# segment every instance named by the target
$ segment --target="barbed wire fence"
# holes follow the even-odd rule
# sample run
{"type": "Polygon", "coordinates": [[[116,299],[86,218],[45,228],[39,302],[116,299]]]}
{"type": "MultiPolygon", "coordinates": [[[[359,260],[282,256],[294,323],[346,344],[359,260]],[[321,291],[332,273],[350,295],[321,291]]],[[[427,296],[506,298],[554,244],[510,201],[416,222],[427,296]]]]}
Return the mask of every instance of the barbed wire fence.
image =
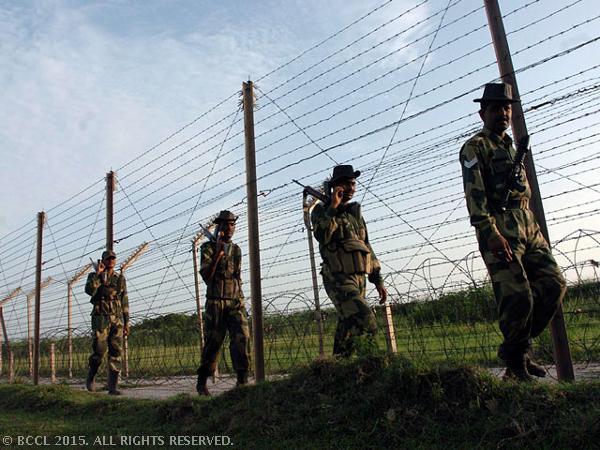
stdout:
{"type": "MultiPolygon", "coordinates": [[[[358,189],[372,244],[382,264],[389,297],[397,352],[419,363],[456,362],[494,366],[500,337],[491,289],[465,209],[458,155],[461,144],[481,127],[470,99],[488,82],[497,81],[496,62],[483,7],[477,0],[438,2],[424,0],[409,4],[381,3],[338,31],[256,80],[255,122],[264,319],[265,368],[268,374],[281,373],[319,357],[321,339],[324,354],[331,354],[336,312],[319,283],[320,309],[316,311],[302,208],[302,192],[291,180],[318,187],[336,164],[348,163],[361,170],[358,189]]],[[[239,93],[235,92],[118,168],[114,207],[114,246],[121,260],[147,243],[147,249],[126,269],[132,325],[123,375],[131,382],[159,379],[167,381],[195,373],[201,355],[191,242],[220,209],[230,209],[240,216],[234,239],[248,255],[244,135],[239,93]]],[[[599,209],[600,64],[595,64],[600,40],[597,30],[600,15],[591,16],[593,0],[562,2],[536,0],[512,2],[504,15],[508,38],[518,42],[513,53],[555,255],[570,285],[564,307],[573,360],[580,363],[597,362],[600,355],[599,254],[600,225],[596,220],[599,209]]],[[[90,303],[83,290],[89,258],[96,259],[105,247],[104,217],[107,201],[104,181],[102,177],[47,211],[42,272],[50,280],[41,295],[41,375],[67,380],[84,376],[90,351],[90,303]]],[[[31,377],[31,322],[26,298],[35,286],[36,223],[34,219],[0,239],[0,308],[5,325],[0,354],[0,377],[10,379],[31,377]]],[[[552,359],[550,336],[543,334],[534,349],[548,364],[552,359]]],[[[389,329],[374,290],[366,294],[384,331],[389,329]]],[[[223,353],[219,370],[226,373],[232,367],[228,356],[223,353]]],[[[385,349],[385,331],[378,334],[379,344],[385,349]]],[[[250,279],[246,257],[242,278],[250,279]]],[[[251,324],[253,314],[246,289],[251,324]]]]}

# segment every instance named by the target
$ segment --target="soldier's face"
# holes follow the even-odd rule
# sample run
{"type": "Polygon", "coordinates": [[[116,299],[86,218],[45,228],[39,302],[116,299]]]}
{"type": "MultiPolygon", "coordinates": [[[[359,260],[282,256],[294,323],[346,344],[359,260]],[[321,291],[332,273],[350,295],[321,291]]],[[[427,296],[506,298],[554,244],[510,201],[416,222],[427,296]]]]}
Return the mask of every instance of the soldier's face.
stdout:
{"type": "Polygon", "coordinates": [[[491,102],[486,107],[486,109],[479,111],[480,116],[484,123],[485,127],[493,131],[500,136],[504,135],[504,132],[508,129],[512,115],[512,108],[510,103],[502,102],[491,102]]]}
{"type": "Polygon", "coordinates": [[[353,177],[352,179],[342,179],[337,185],[343,188],[343,192],[342,203],[348,203],[353,197],[355,193],[356,189],[356,181],[353,177]]]}
{"type": "Polygon", "coordinates": [[[235,231],[235,222],[231,221],[228,221],[226,222],[221,223],[220,227],[220,231],[222,234],[224,239],[229,241],[232,237],[235,231]]]}
{"type": "Polygon", "coordinates": [[[116,265],[116,258],[114,257],[109,257],[105,259],[104,258],[103,263],[107,269],[114,269],[116,265]]]}

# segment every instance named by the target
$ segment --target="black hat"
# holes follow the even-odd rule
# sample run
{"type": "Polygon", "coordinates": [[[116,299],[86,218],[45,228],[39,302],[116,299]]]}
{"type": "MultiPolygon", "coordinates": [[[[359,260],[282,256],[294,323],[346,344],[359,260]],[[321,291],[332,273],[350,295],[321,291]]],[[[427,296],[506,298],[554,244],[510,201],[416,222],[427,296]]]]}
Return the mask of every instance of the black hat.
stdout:
{"type": "Polygon", "coordinates": [[[513,98],[512,86],[506,83],[489,83],[485,85],[483,94],[482,98],[474,99],[473,102],[482,102],[497,101],[513,103],[520,102],[520,100],[513,98]]]}
{"type": "Polygon", "coordinates": [[[222,210],[224,211],[220,211],[219,215],[212,221],[217,224],[223,222],[231,221],[235,222],[237,220],[238,216],[236,216],[231,212],[227,210],[222,210]]]}
{"type": "Polygon", "coordinates": [[[112,257],[112,258],[116,258],[116,254],[114,251],[110,250],[103,251],[101,259],[104,260],[105,260],[112,257]]]}
{"type": "Polygon", "coordinates": [[[331,175],[330,183],[333,184],[340,179],[344,178],[351,179],[359,177],[361,173],[358,169],[355,172],[352,165],[339,165],[334,167],[332,177],[331,175]]]}

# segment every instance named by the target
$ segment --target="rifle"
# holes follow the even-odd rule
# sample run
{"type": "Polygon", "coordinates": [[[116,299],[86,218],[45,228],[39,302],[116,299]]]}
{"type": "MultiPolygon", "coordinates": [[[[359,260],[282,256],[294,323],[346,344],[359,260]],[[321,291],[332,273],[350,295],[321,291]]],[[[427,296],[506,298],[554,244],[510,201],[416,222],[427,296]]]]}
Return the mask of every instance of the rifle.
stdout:
{"type": "Polygon", "coordinates": [[[310,195],[314,198],[319,200],[323,203],[326,204],[330,202],[330,195],[328,195],[330,190],[328,181],[324,183],[324,187],[325,193],[323,193],[315,189],[310,186],[306,186],[302,184],[298,181],[294,179],[291,180],[302,187],[303,187],[304,193],[310,195]]]}
{"type": "Polygon", "coordinates": [[[514,163],[505,183],[505,188],[501,198],[502,200],[499,206],[500,209],[503,213],[505,211],[509,200],[510,192],[514,189],[522,193],[527,187],[520,182],[523,163],[526,156],[529,150],[530,135],[525,135],[517,142],[517,150],[514,163]]]}

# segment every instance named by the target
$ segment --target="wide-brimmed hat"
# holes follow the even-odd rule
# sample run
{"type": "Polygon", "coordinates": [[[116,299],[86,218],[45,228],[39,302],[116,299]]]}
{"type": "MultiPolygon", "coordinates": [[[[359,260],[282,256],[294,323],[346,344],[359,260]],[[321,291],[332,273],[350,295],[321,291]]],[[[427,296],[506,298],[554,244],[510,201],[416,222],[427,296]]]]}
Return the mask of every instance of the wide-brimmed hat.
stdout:
{"type": "Polygon", "coordinates": [[[219,215],[212,221],[217,224],[223,222],[231,221],[235,222],[237,220],[238,216],[236,216],[231,212],[227,210],[221,210],[219,214],[219,215]]]}
{"type": "Polygon", "coordinates": [[[110,250],[107,250],[103,252],[101,257],[103,261],[104,260],[110,258],[116,258],[116,254],[114,251],[110,250]]]}
{"type": "Polygon", "coordinates": [[[354,170],[352,165],[339,165],[334,167],[332,177],[331,175],[330,183],[333,184],[337,181],[344,178],[348,179],[357,178],[360,176],[361,172],[358,170],[354,170]]]}
{"type": "Polygon", "coordinates": [[[496,101],[512,103],[520,102],[520,100],[513,97],[512,86],[506,83],[489,83],[485,85],[483,95],[482,97],[472,100],[475,102],[485,102],[496,101]]]}

